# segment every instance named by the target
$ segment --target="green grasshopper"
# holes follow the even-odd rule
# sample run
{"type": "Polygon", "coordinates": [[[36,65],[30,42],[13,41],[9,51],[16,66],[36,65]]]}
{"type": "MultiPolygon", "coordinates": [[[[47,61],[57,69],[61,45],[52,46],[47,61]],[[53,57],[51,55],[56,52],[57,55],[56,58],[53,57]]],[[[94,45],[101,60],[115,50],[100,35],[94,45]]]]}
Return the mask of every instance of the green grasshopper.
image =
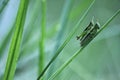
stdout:
{"type": "Polygon", "coordinates": [[[80,39],[80,42],[82,40],[87,33],[89,33],[89,32],[92,28],[94,25],[93,19],[89,24],[84,30],[81,35],[77,36],[77,40],[80,39]]]}
{"type": "Polygon", "coordinates": [[[100,25],[97,21],[95,25],[93,21],[94,20],[92,20],[87,27],[86,29],[85,27],[85,29],[80,36],[77,36],[77,40],[80,39],[81,43],[80,41],[81,47],[82,47],[87,45],[95,36],[98,31],[99,27],[100,29],[100,25]]]}

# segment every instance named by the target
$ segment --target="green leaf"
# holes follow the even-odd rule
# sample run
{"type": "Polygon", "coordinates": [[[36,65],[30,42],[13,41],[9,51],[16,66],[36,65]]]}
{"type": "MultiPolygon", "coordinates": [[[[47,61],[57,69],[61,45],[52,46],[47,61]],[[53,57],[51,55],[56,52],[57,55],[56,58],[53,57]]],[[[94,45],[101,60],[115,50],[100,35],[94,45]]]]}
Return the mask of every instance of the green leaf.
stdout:
{"type": "Polygon", "coordinates": [[[19,55],[19,51],[22,38],[23,30],[25,21],[26,15],[28,4],[28,0],[21,0],[20,5],[17,16],[15,26],[16,27],[15,30],[14,34],[12,38],[12,42],[11,43],[9,52],[6,65],[4,76],[4,80],[13,80],[13,79],[15,72],[17,62],[19,55]]]}

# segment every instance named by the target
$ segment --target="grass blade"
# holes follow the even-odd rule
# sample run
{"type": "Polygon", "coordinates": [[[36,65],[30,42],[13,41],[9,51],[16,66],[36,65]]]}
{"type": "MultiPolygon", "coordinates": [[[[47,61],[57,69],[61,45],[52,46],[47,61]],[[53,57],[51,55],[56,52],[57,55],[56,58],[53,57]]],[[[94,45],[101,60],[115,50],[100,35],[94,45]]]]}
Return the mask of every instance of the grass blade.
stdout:
{"type": "Polygon", "coordinates": [[[9,1],[10,0],[4,0],[0,6],[0,15],[1,13],[2,12],[9,1]]]}
{"type": "Polygon", "coordinates": [[[34,29],[35,29],[39,26],[35,26],[36,19],[38,18],[39,14],[39,9],[41,5],[40,4],[41,1],[39,0],[35,0],[35,6],[34,6],[31,14],[31,18],[27,26],[28,27],[30,27],[26,29],[28,30],[25,31],[24,39],[23,37],[22,45],[24,45],[28,44],[28,43],[31,38],[32,33],[33,35],[34,29]]]}
{"type": "MultiPolygon", "coordinates": [[[[74,1],[75,0],[66,0],[64,6],[63,5],[63,10],[61,14],[63,15],[61,15],[60,26],[60,30],[57,36],[56,41],[57,41],[53,52],[55,52],[58,48],[59,47],[61,42],[62,36],[65,32],[65,31],[69,17],[71,11],[74,1]]],[[[48,73],[51,73],[49,74],[48,75],[49,78],[51,74],[53,71],[54,73],[53,69],[54,71],[54,67],[56,62],[54,62],[50,67],[48,73]]],[[[50,55],[52,56],[55,54],[50,55]]]]}
{"type": "Polygon", "coordinates": [[[95,1],[95,0],[92,1],[92,2],[86,11],[83,15],[81,19],[80,17],[80,19],[75,27],[68,37],[66,39],[64,42],[57,51],[53,57],[44,69],[40,75],[37,79],[38,80],[42,77],[48,68],[51,64],[57,57],[66,45],[70,40],[77,30],[79,26],[79,25],[83,20],[92,6],[95,1]]]}
{"type": "Polygon", "coordinates": [[[2,57],[5,50],[9,41],[10,41],[10,37],[12,36],[12,31],[13,33],[14,25],[7,34],[2,43],[0,46],[0,59],[2,57]]]}
{"type": "Polygon", "coordinates": [[[63,66],[58,69],[48,80],[53,80],[59,73],[63,71],[65,67],[67,67],[68,64],[81,52],[84,48],[85,47],[82,48],[75,53],[67,62],[63,64],[63,66]]]}
{"type": "Polygon", "coordinates": [[[61,28],[59,33],[57,37],[58,41],[59,40],[56,45],[55,48],[55,50],[58,49],[59,46],[61,41],[62,35],[64,34],[65,28],[66,28],[69,17],[72,6],[73,2],[73,0],[66,0],[66,3],[64,7],[63,8],[63,12],[61,16],[60,27],[61,28]]]}
{"type": "Polygon", "coordinates": [[[9,54],[8,55],[6,67],[4,75],[4,80],[13,80],[13,79],[15,72],[17,62],[19,55],[19,51],[21,42],[22,36],[24,25],[25,20],[26,16],[27,8],[28,4],[28,0],[21,0],[20,5],[17,16],[15,25],[16,27],[13,37],[12,36],[12,41],[10,47],[9,54]]]}
{"type": "MultiPolygon", "coordinates": [[[[52,80],[61,72],[68,66],[71,61],[72,63],[72,60],[76,58],[76,55],[77,57],[80,53],[88,44],[84,47],[83,47],[79,50],[67,61],[65,62],[67,63],[62,64],[64,65],[60,67],[48,80],[52,80]]],[[[97,36],[101,31],[105,29],[110,22],[120,13],[120,8],[110,19],[106,22],[95,36],[97,36]]]]}
{"type": "Polygon", "coordinates": [[[44,67],[44,59],[45,55],[44,57],[45,53],[44,48],[45,34],[46,20],[46,0],[41,0],[42,5],[41,3],[42,10],[41,8],[42,15],[41,13],[42,18],[41,23],[41,35],[39,49],[40,50],[39,57],[39,67],[38,65],[39,69],[38,72],[39,70],[39,75],[41,73],[44,67]]]}

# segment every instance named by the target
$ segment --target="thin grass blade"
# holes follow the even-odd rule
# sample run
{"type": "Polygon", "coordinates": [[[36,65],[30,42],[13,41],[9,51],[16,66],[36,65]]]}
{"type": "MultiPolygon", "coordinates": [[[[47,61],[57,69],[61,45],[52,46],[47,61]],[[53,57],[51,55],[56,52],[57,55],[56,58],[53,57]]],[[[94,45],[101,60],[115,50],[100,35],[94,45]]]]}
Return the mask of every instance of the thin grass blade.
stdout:
{"type": "Polygon", "coordinates": [[[4,39],[1,45],[0,46],[0,59],[2,57],[5,50],[9,41],[10,41],[10,36],[11,38],[14,27],[12,27],[5,38],[4,39]]]}
{"type": "Polygon", "coordinates": [[[21,44],[23,30],[26,16],[27,8],[28,4],[28,0],[21,0],[20,5],[17,16],[15,26],[16,27],[15,30],[14,34],[12,38],[12,42],[11,43],[9,52],[6,65],[4,76],[4,80],[13,80],[13,79],[15,72],[17,62],[19,55],[20,44],[21,44]]]}
{"type": "Polygon", "coordinates": [[[93,0],[90,5],[86,11],[80,19],[73,30],[70,34],[66,39],[64,42],[57,51],[53,57],[44,69],[40,75],[37,79],[38,80],[42,77],[48,68],[53,62],[64,48],[70,40],[77,30],[80,24],[84,19],[88,12],[92,6],[94,4],[95,0],[93,0]]]}
{"type": "MultiPolygon", "coordinates": [[[[53,80],[56,76],[60,74],[60,72],[61,72],[71,63],[69,62],[73,62],[71,61],[77,57],[75,56],[77,56],[81,53],[82,49],[83,51],[84,49],[89,43],[84,47],[83,47],[79,50],[67,61],[53,74],[48,80],[53,80]]],[[[106,22],[95,36],[96,36],[107,27],[110,22],[120,13],[120,8],[110,19],[106,22]]],[[[90,40],[90,42],[91,42],[91,41],[90,40]]]]}
{"type": "Polygon", "coordinates": [[[0,15],[1,13],[2,12],[9,1],[10,0],[4,0],[0,6],[0,15]]]}
{"type": "MultiPolygon", "coordinates": [[[[60,30],[57,36],[56,41],[57,41],[53,52],[55,53],[58,48],[60,45],[62,37],[65,32],[66,28],[69,18],[71,11],[71,10],[73,6],[74,0],[66,0],[64,6],[63,5],[63,10],[61,14],[62,14],[61,17],[59,24],[60,22],[60,27],[59,25],[60,29],[60,30]]],[[[54,62],[50,67],[48,71],[48,76],[49,78],[52,72],[53,74],[54,70],[54,66],[57,66],[54,64],[58,62],[54,62]]],[[[52,56],[55,54],[50,55],[52,56]]]]}
{"type": "Polygon", "coordinates": [[[30,28],[27,28],[26,32],[25,30],[25,33],[22,44],[23,45],[29,44],[28,43],[31,38],[32,33],[33,34],[35,28],[36,30],[37,26],[35,26],[36,19],[37,19],[39,15],[39,10],[41,9],[39,9],[41,5],[40,4],[41,0],[35,0],[35,5],[32,11],[31,18],[27,26],[28,27],[30,28]]]}
{"type": "Polygon", "coordinates": [[[42,16],[41,23],[41,32],[40,30],[41,34],[40,40],[39,51],[40,49],[39,58],[39,63],[38,68],[39,70],[38,71],[39,75],[42,71],[44,67],[44,61],[45,53],[44,49],[45,51],[44,47],[45,48],[44,44],[45,40],[45,35],[46,21],[46,0],[41,0],[41,8],[42,6],[41,13],[42,11],[41,18],[42,16]]]}

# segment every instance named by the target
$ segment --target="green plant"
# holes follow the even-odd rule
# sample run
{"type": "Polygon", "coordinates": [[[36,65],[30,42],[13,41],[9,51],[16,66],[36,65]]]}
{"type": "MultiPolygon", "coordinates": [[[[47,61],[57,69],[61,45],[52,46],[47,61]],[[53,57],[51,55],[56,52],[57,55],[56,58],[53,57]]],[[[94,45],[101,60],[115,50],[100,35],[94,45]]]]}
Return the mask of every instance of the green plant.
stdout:
{"type": "Polygon", "coordinates": [[[14,76],[15,71],[17,62],[19,56],[19,52],[20,44],[22,39],[22,35],[24,26],[26,13],[27,12],[28,0],[24,1],[25,0],[21,0],[21,2],[20,6],[16,20],[15,26],[16,26],[15,32],[13,36],[11,44],[9,53],[6,66],[4,77],[4,80],[12,80],[14,76]]]}
{"type": "Polygon", "coordinates": [[[4,0],[0,6],[0,15],[1,13],[2,12],[9,1],[10,0],[4,0]]]}
{"type": "Polygon", "coordinates": [[[39,73],[42,72],[44,65],[44,61],[45,63],[44,59],[45,55],[44,57],[45,52],[44,51],[45,39],[45,35],[46,21],[46,0],[42,0],[41,3],[41,8],[42,6],[41,13],[42,11],[41,17],[42,15],[41,24],[41,29],[40,33],[41,31],[40,43],[40,47],[39,50],[40,48],[39,61],[39,73]]]}
{"type": "Polygon", "coordinates": [[[119,23],[119,18],[120,10],[119,3],[120,1],[116,0],[112,3],[107,3],[113,0],[54,0],[18,0],[20,1],[12,0],[1,0],[0,3],[0,80],[34,80],[38,79],[47,80],[96,80],[100,79],[103,80],[119,80],[119,65],[120,67],[119,60],[119,51],[120,53],[119,46],[119,36],[120,32],[119,23]],[[82,33],[86,26],[91,20],[93,15],[101,25],[100,29],[92,40],[93,41],[88,42],[86,46],[80,47],[79,41],[75,39],[77,35],[82,33]],[[19,8],[16,7],[19,3],[19,8]],[[115,13],[116,9],[118,11],[115,13]],[[4,67],[6,63],[6,68],[4,67]],[[109,19],[107,18],[112,17],[109,19]]]}
{"type": "Polygon", "coordinates": [[[56,52],[55,54],[47,65],[41,73],[39,77],[36,79],[38,80],[43,76],[45,72],[48,68],[53,62],[57,57],[66,45],[70,40],[75,33],[78,28],[80,23],[81,23],[88,12],[91,6],[93,5],[94,1],[95,0],[93,0],[91,4],[82,17],[78,22],[75,27],[74,29],[66,39],[64,42],[56,52]]]}
{"type": "MultiPolygon", "coordinates": [[[[60,67],[48,80],[53,80],[60,72],[64,70],[64,67],[65,69],[68,65],[69,63],[70,65],[70,61],[71,63],[73,59],[77,57],[75,56],[78,56],[80,53],[89,43],[81,48],[79,49],[81,50],[79,50],[75,53],[74,54],[70,59],[63,64],[64,65],[60,67]]],[[[106,28],[111,21],[120,13],[120,8],[109,20],[105,23],[97,33],[95,36],[96,37],[102,30],[106,28]]],[[[94,38],[93,37],[93,39],[94,39],[94,38]]]]}

